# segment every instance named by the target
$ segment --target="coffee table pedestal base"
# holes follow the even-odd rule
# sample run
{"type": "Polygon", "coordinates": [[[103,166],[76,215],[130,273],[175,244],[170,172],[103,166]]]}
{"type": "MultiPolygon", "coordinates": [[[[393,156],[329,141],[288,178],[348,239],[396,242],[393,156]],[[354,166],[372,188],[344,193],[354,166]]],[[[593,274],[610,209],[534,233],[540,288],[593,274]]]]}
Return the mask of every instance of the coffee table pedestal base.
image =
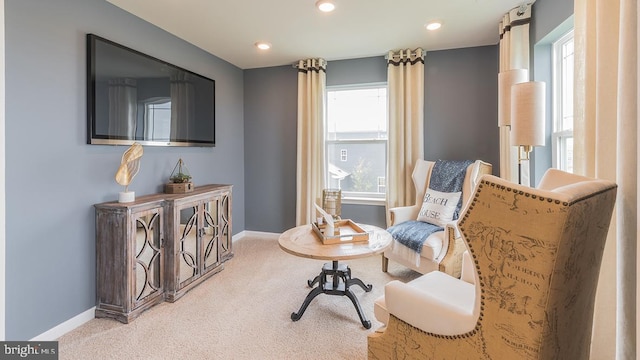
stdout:
{"type": "Polygon", "coordinates": [[[332,263],[325,263],[320,274],[313,279],[308,281],[308,285],[312,287],[316,284],[318,285],[310,291],[297,313],[295,312],[291,314],[291,318],[294,322],[300,319],[311,301],[320,294],[347,296],[351,301],[355,307],[362,324],[367,329],[371,328],[371,322],[365,317],[359,302],[357,298],[350,288],[351,285],[357,285],[367,292],[372,291],[372,284],[365,285],[363,281],[357,278],[351,278],[351,270],[347,265],[338,263],[338,261],[332,261],[332,263]]]}

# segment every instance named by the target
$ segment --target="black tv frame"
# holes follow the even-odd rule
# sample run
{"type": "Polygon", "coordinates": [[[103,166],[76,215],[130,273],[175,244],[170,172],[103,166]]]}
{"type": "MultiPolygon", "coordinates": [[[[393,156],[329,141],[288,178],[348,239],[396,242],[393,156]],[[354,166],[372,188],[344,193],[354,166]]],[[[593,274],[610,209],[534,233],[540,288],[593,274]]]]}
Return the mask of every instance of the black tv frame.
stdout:
{"type": "Polygon", "coordinates": [[[215,110],[215,80],[185,69],[141,52],[122,45],[94,34],[87,34],[86,37],[87,72],[86,76],[87,90],[87,144],[108,145],[130,145],[136,142],[143,145],[160,146],[180,146],[215,147],[216,119],[215,110]],[[117,47],[140,57],[153,62],[160,66],[165,66],[172,70],[181,71],[204,81],[210,82],[212,88],[213,98],[211,102],[212,109],[211,110],[213,126],[212,136],[211,140],[181,139],[171,139],[166,141],[148,140],[137,138],[123,138],[118,136],[104,135],[96,134],[96,122],[97,118],[96,113],[96,52],[96,42],[100,42],[117,47]]]}

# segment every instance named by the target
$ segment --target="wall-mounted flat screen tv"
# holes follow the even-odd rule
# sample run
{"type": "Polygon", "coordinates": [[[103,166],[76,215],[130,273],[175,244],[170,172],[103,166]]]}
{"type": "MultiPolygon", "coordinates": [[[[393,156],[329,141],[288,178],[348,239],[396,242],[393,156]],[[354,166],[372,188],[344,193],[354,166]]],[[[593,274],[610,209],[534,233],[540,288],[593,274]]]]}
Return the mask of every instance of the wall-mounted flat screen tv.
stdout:
{"type": "Polygon", "coordinates": [[[92,34],[87,34],[87,144],[129,145],[136,142],[144,145],[169,146],[215,146],[215,81],[187,70],[92,34]]]}

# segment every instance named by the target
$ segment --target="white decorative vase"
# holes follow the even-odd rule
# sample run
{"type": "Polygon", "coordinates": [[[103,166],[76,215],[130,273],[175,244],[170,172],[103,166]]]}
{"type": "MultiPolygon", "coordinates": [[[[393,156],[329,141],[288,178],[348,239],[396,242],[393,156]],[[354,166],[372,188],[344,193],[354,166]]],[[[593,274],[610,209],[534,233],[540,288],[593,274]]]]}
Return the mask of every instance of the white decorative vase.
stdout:
{"type": "Polygon", "coordinates": [[[129,192],[120,192],[119,195],[119,202],[122,203],[126,203],[135,201],[135,192],[131,191],[127,191],[129,192]]]}

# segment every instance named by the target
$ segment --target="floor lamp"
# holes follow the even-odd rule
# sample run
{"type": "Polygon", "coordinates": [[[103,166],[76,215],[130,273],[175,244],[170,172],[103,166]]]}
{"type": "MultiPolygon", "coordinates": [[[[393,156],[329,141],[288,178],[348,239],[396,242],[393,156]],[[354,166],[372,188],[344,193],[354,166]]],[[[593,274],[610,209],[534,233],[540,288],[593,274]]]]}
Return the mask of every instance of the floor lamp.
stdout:
{"type": "Polygon", "coordinates": [[[510,136],[511,144],[518,147],[518,183],[522,185],[522,161],[526,160],[529,167],[530,154],[534,146],[545,146],[545,83],[538,81],[530,81],[516,84],[511,87],[511,129],[510,136]]]}
{"type": "Polygon", "coordinates": [[[498,74],[498,97],[499,101],[498,114],[498,127],[507,126],[511,126],[511,87],[516,84],[526,82],[528,81],[528,69],[512,69],[510,70],[503,71],[498,74]]]}
{"type": "Polygon", "coordinates": [[[500,153],[501,175],[510,180],[515,176],[512,171],[512,160],[515,156],[510,140],[511,124],[511,108],[512,104],[511,97],[511,87],[516,84],[529,81],[528,69],[512,69],[499,72],[498,77],[498,124],[499,128],[501,149],[500,153]]]}

